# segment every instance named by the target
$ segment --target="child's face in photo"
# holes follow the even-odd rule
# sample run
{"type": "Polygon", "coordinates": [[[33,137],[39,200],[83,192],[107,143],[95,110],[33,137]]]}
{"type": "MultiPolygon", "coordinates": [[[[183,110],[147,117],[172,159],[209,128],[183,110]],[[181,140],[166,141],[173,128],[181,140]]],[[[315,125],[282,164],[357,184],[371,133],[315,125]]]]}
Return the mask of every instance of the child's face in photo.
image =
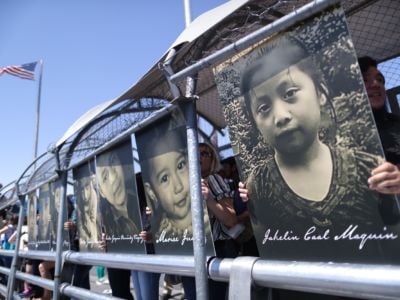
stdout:
{"type": "Polygon", "coordinates": [[[43,237],[47,237],[49,234],[49,229],[48,225],[51,219],[50,209],[50,205],[49,198],[45,197],[41,202],[42,208],[41,214],[42,222],[43,227],[40,229],[43,237]]]}
{"type": "Polygon", "coordinates": [[[59,213],[60,210],[61,200],[60,187],[55,187],[54,190],[54,205],[57,213],[59,213]]]}
{"type": "Polygon", "coordinates": [[[31,224],[30,226],[34,225],[36,222],[35,209],[36,211],[35,203],[32,199],[29,203],[29,212],[28,219],[30,224],[31,224]]]}
{"type": "Polygon", "coordinates": [[[96,212],[96,198],[95,200],[96,195],[93,186],[92,178],[90,177],[86,177],[83,181],[83,192],[82,196],[83,208],[85,215],[85,217],[89,219],[91,222],[95,222],[96,212]]]}
{"type": "MultiPolygon", "coordinates": [[[[315,85],[311,77],[303,71],[296,64],[283,70],[254,87],[250,90],[251,104],[251,112],[257,127],[266,142],[270,144],[280,153],[295,153],[307,149],[317,137],[320,124],[320,98],[315,85]]],[[[267,66],[258,70],[258,72],[263,72],[267,66]]],[[[254,76],[260,76],[260,74],[254,74],[254,76]]]]}
{"type": "Polygon", "coordinates": [[[190,209],[189,175],[188,172],[187,157],[183,152],[173,151],[152,158],[149,160],[149,164],[151,171],[151,187],[164,210],[170,218],[179,219],[186,217],[190,209]]]}
{"type": "Polygon", "coordinates": [[[111,203],[117,206],[126,206],[126,198],[125,177],[124,172],[119,159],[116,153],[112,152],[102,154],[99,158],[97,167],[98,173],[98,182],[100,191],[103,197],[107,199],[111,203]]]}

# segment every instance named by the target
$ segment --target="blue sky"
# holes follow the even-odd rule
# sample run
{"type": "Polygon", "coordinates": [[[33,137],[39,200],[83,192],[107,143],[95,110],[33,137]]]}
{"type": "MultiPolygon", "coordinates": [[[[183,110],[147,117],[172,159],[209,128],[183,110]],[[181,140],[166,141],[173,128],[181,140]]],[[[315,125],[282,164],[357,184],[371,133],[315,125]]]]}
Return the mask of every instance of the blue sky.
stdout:
{"type": "MultiPolygon", "coordinates": [[[[185,27],[184,9],[183,0],[134,1],[130,0],[70,0],[66,1],[40,0],[1,0],[0,5],[0,66],[17,65],[37,61],[42,58],[44,62],[43,70],[39,143],[38,152],[43,153],[51,143],[56,142],[74,121],[93,106],[119,96],[138,80],[164,53],[185,27]]],[[[33,159],[36,106],[38,82],[20,79],[14,76],[4,75],[0,77],[0,99],[1,103],[0,118],[1,137],[0,156],[0,183],[6,184],[18,178],[33,159]]],[[[192,19],[204,12],[226,2],[226,0],[191,0],[192,19]]]]}

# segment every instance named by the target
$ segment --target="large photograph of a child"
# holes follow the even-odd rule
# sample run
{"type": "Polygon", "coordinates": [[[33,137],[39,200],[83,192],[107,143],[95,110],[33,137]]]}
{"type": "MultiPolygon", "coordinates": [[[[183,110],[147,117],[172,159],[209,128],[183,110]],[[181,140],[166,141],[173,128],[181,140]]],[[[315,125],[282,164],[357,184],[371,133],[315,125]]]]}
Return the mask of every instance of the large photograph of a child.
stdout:
{"type": "MultiPolygon", "coordinates": [[[[193,236],[188,162],[187,150],[186,123],[180,110],[176,108],[172,113],[135,134],[147,203],[151,211],[150,220],[154,241],[156,254],[193,254],[193,236]]],[[[212,242],[207,212],[205,210],[205,221],[207,238],[206,242],[209,251],[213,251],[211,246],[212,242]]]]}
{"type": "Polygon", "coordinates": [[[369,189],[367,180],[371,171],[383,161],[383,153],[364,89],[351,39],[348,33],[342,9],[333,9],[288,30],[271,37],[216,68],[216,80],[237,161],[251,198],[249,202],[253,226],[261,256],[275,259],[326,260],[346,262],[400,262],[399,256],[400,244],[398,232],[394,226],[396,222],[395,197],[382,195],[369,189]]]}
{"type": "Polygon", "coordinates": [[[28,196],[27,208],[28,226],[28,249],[31,250],[37,250],[37,243],[36,245],[38,228],[37,223],[37,200],[36,191],[29,193],[28,196]]]}
{"type": "Polygon", "coordinates": [[[98,205],[101,213],[102,227],[105,236],[108,252],[127,253],[144,253],[145,249],[143,241],[139,236],[141,230],[140,226],[141,222],[140,217],[140,212],[133,163],[132,145],[130,139],[96,156],[95,163],[96,176],[99,199],[98,205]]]}
{"type": "MultiPolygon", "coordinates": [[[[50,200],[51,222],[51,250],[54,251],[56,250],[57,230],[59,214],[61,209],[62,185],[63,184],[61,178],[50,183],[50,200]]],[[[64,229],[62,232],[63,236],[63,249],[68,250],[70,245],[69,236],[68,232],[64,229]]],[[[65,213],[62,223],[63,225],[67,220],[67,213],[65,213]]]]}
{"type": "Polygon", "coordinates": [[[49,182],[40,186],[39,191],[39,202],[38,200],[39,205],[38,232],[37,238],[38,250],[50,250],[51,241],[52,237],[52,225],[51,214],[50,191],[50,187],[49,182]]]}
{"type": "Polygon", "coordinates": [[[100,250],[100,244],[102,236],[101,229],[101,217],[99,209],[98,195],[96,185],[96,177],[94,167],[94,160],[91,160],[78,167],[73,170],[74,184],[74,190],[76,197],[77,219],[79,243],[79,247],[80,251],[96,252],[100,250]]]}

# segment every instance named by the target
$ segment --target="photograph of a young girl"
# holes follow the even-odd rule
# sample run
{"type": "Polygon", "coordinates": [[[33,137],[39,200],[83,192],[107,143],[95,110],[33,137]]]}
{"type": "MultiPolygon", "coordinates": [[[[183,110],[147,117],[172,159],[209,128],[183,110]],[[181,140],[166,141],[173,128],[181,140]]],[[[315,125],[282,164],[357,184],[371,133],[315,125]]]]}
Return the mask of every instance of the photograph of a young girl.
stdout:
{"type": "MultiPolygon", "coordinates": [[[[154,238],[155,250],[157,254],[193,254],[192,236],[193,238],[191,204],[188,163],[185,120],[177,108],[174,113],[163,118],[151,126],[135,134],[147,203],[151,210],[150,221],[154,238]]],[[[207,230],[207,242],[211,247],[211,241],[208,217],[205,209],[205,222],[207,230]]]]}
{"type": "Polygon", "coordinates": [[[134,171],[133,166],[133,158],[131,140],[121,142],[116,146],[96,156],[95,165],[98,192],[99,196],[99,208],[101,213],[102,227],[106,237],[107,252],[125,253],[129,252],[144,253],[145,249],[142,241],[139,237],[140,230],[140,212],[134,171]]]}
{"type": "Polygon", "coordinates": [[[37,238],[37,233],[38,229],[37,222],[37,200],[36,191],[33,192],[29,194],[28,195],[28,205],[27,203],[28,217],[28,249],[31,250],[37,250],[36,244],[37,238]]]}
{"type": "Polygon", "coordinates": [[[77,217],[79,244],[80,251],[100,251],[101,231],[101,218],[98,205],[98,196],[96,188],[96,180],[94,166],[94,161],[89,161],[73,170],[74,182],[75,180],[74,189],[76,197],[77,217]]]}
{"type": "Polygon", "coordinates": [[[37,238],[38,250],[50,250],[50,246],[52,230],[51,210],[50,197],[50,187],[48,183],[42,185],[39,189],[39,207],[38,212],[39,210],[38,227],[38,233],[37,238]]]}
{"type": "Polygon", "coordinates": [[[241,171],[241,176],[249,192],[249,204],[253,226],[261,256],[275,259],[327,260],[349,262],[400,262],[397,254],[400,249],[398,233],[392,225],[396,223],[395,197],[378,193],[369,188],[368,181],[372,170],[381,164],[384,160],[377,132],[374,127],[367,97],[364,93],[361,76],[357,67],[356,56],[340,10],[334,10],[286,32],[277,34],[231,62],[230,66],[220,70],[216,78],[233,145],[241,171]],[[235,85],[234,90],[223,83],[228,78],[235,85]]]}
{"type": "MultiPolygon", "coordinates": [[[[56,246],[57,233],[58,219],[60,210],[61,202],[61,196],[62,180],[57,180],[50,183],[50,201],[51,223],[51,250],[55,252],[56,246]]],[[[69,240],[68,234],[63,230],[63,238],[64,242],[63,243],[64,249],[68,250],[69,240]]],[[[67,217],[65,214],[64,218],[63,223],[67,221],[67,217]]]]}

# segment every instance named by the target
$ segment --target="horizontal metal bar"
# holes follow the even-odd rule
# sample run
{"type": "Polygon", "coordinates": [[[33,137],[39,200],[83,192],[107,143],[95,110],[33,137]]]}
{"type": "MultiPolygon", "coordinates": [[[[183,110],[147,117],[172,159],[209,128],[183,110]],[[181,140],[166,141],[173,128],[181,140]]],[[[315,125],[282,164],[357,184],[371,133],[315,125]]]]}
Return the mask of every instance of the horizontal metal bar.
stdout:
{"type": "Polygon", "coordinates": [[[60,285],[60,293],[69,297],[84,300],[94,300],[92,299],[101,300],[108,300],[113,299],[117,300],[123,298],[114,297],[94,292],[92,292],[89,290],[82,288],[75,287],[69,284],[64,283],[60,285]]]}
{"type": "Polygon", "coordinates": [[[223,259],[215,258],[211,260],[210,260],[208,268],[209,275],[211,279],[218,281],[223,281],[227,282],[229,279],[231,268],[233,261],[233,259],[223,259]]]}
{"type": "MultiPolygon", "coordinates": [[[[252,281],[259,286],[270,287],[341,296],[354,297],[366,299],[378,299],[391,300],[398,299],[400,294],[400,266],[388,265],[373,265],[338,263],[323,263],[263,260],[259,259],[254,264],[252,272],[252,281]]],[[[194,258],[190,256],[137,255],[127,254],[115,254],[105,253],[100,255],[96,253],[83,253],[68,251],[63,253],[65,261],[86,265],[102,265],[117,268],[162,273],[169,273],[187,276],[194,276],[194,258]]],[[[228,281],[232,270],[233,259],[226,259],[212,258],[209,264],[208,271],[211,279],[219,281],[228,281]]],[[[47,288],[53,288],[52,281],[17,272],[17,278],[25,280],[47,288]]],[[[44,251],[34,251],[45,253],[44,251]]]]}
{"type": "Polygon", "coordinates": [[[9,275],[10,271],[10,269],[5,267],[0,267],[0,273],[5,275],[9,275]]]}
{"type": "Polygon", "coordinates": [[[0,251],[0,255],[3,256],[12,257],[14,254],[14,250],[5,250],[1,249],[0,251]]]}
{"type": "MultiPolygon", "coordinates": [[[[286,289],[340,296],[355,297],[365,299],[381,299],[390,300],[399,299],[400,291],[400,266],[386,265],[371,265],[340,263],[324,263],[304,262],[282,261],[269,261],[259,259],[254,264],[252,272],[252,278],[255,284],[261,286],[286,289]]],[[[209,274],[212,279],[222,281],[228,281],[231,271],[233,259],[222,259],[214,258],[209,265],[209,274]]]]}
{"type": "Polygon", "coordinates": [[[176,84],[188,77],[193,76],[203,69],[210,66],[224,61],[228,57],[241,51],[269,36],[273,34],[289,27],[300,21],[305,19],[332,5],[337,3],[341,0],[315,0],[286,15],[258,30],[229,45],[184,69],[172,75],[169,79],[172,83],[176,84]]]}
{"type": "Polygon", "coordinates": [[[0,285],[0,293],[2,296],[6,296],[7,292],[7,287],[5,285],[1,284],[0,285]]]}
{"type": "Polygon", "coordinates": [[[55,256],[56,256],[55,252],[51,251],[32,250],[27,250],[29,251],[19,251],[19,256],[21,257],[33,259],[51,261],[55,261],[55,256]]]}
{"type": "Polygon", "coordinates": [[[54,283],[53,281],[48,279],[42,278],[38,276],[33,275],[19,271],[17,271],[16,274],[16,278],[21,280],[29,282],[42,287],[49,290],[53,290],[54,288],[54,283]]]}
{"type": "Polygon", "coordinates": [[[69,251],[64,254],[64,261],[78,264],[89,265],[101,265],[107,267],[132,270],[144,270],[148,272],[165,273],[170,273],[187,276],[194,276],[194,256],[176,256],[154,255],[143,255],[121,254],[117,254],[105,253],[100,255],[97,253],[84,253],[69,251]]]}
{"type": "Polygon", "coordinates": [[[252,274],[254,282],[258,285],[320,293],[361,298],[366,299],[399,299],[400,291],[400,266],[388,265],[372,265],[341,263],[324,263],[281,261],[266,261],[260,260],[255,263],[252,274]]]}
{"type": "MultiPolygon", "coordinates": [[[[90,300],[95,299],[121,299],[116,297],[112,297],[92,292],[86,289],[71,286],[70,284],[64,283],[60,287],[60,292],[68,296],[77,298],[82,299],[86,299],[90,300]]],[[[17,271],[16,278],[35,284],[47,289],[52,290],[54,289],[54,283],[52,280],[46,279],[40,277],[17,271]]]]}

